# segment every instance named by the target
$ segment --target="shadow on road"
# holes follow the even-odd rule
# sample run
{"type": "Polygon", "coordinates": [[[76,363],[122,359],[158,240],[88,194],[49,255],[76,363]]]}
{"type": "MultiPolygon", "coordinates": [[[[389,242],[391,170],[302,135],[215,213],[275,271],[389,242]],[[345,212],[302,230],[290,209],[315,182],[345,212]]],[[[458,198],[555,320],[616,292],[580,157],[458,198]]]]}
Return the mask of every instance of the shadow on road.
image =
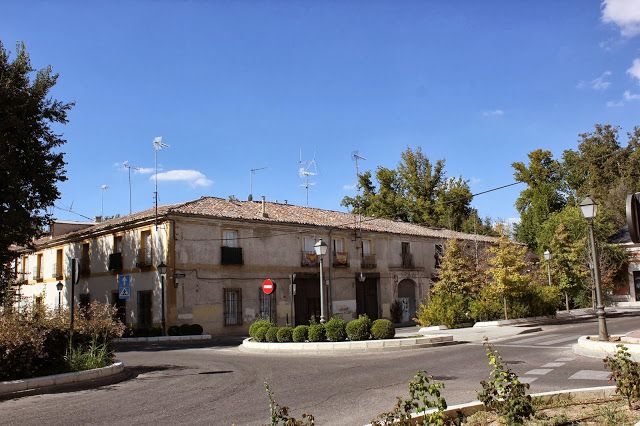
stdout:
{"type": "Polygon", "coordinates": [[[245,337],[241,336],[236,337],[227,337],[215,338],[205,341],[167,342],[121,343],[114,344],[115,352],[127,352],[150,351],[148,352],[179,350],[199,348],[210,348],[233,347],[239,346],[245,337]]]}

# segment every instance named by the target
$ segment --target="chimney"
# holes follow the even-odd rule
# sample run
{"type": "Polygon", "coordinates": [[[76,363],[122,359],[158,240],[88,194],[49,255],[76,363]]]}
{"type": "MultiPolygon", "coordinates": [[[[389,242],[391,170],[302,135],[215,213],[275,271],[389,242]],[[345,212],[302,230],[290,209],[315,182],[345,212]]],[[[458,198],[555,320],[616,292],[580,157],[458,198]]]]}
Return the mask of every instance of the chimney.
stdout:
{"type": "Polygon", "coordinates": [[[268,215],[266,211],[266,197],[264,196],[262,196],[262,217],[268,217],[268,215]]]}
{"type": "Polygon", "coordinates": [[[99,223],[103,221],[103,216],[95,216],[95,220],[93,220],[97,223],[99,223]]]}

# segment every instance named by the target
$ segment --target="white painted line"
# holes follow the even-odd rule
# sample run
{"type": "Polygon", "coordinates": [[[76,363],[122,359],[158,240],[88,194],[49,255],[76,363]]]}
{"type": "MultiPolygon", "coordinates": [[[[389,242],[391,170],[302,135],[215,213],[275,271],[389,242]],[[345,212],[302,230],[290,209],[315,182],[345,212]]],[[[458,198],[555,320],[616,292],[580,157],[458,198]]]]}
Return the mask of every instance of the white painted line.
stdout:
{"type": "Polygon", "coordinates": [[[562,358],[559,358],[554,361],[558,362],[567,362],[574,361],[575,359],[575,357],[566,357],[562,358]]]}
{"type": "MultiPolygon", "coordinates": [[[[526,348],[543,350],[547,350],[550,348],[546,346],[534,345],[522,345],[506,343],[497,343],[493,346],[499,347],[501,346],[505,347],[526,348]]],[[[556,346],[552,348],[571,348],[571,346],[556,346]]],[[[482,345],[480,343],[476,345],[482,345]]]]}
{"type": "Polygon", "coordinates": [[[540,342],[537,344],[544,345],[551,345],[565,342],[574,341],[577,343],[579,336],[568,336],[570,337],[565,336],[565,337],[548,341],[540,342]]]}
{"type": "Polygon", "coordinates": [[[586,370],[581,370],[569,377],[569,379],[580,380],[608,380],[610,373],[606,371],[586,370]]]}
{"type": "Polygon", "coordinates": [[[526,344],[539,341],[539,340],[543,340],[549,338],[560,336],[560,334],[549,334],[545,335],[527,338],[526,339],[516,340],[508,343],[519,344],[526,344]]]}
{"type": "Polygon", "coordinates": [[[544,368],[553,368],[560,367],[566,364],[563,362],[551,362],[541,366],[544,368]]]}
{"type": "Polygon", "coordinates": [[[521,383],[529,383],[529,384],[537,380],[537,377],[520,377],[519,379],[521,383]]]}
{"type": "Polygon", "coordinates": [[[554,370],[552,369],[545,369],[542,368],[538,369],[534,369],[529,371],[524,374],[526,375],[545,375],[550,372],[554,370]]]}

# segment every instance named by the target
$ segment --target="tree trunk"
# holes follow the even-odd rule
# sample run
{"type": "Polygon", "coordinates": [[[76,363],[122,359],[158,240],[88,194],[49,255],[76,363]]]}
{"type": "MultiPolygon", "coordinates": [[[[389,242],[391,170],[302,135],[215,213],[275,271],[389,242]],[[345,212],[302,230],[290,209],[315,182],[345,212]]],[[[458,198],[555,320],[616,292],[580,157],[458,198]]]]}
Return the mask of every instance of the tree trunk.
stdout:
{"type": "Polygon", "coordinates": [[[565,299],[566,309],[568,313],[570,310],[569,303],[569,299],[568,294],[565,290],[564,294],[565,292],[565,299]]]}
{"type": "Polygon", "coordinates": [[[506,320],[508,320],[507,303],[507,299],[505,295],[503,298],[504,311],[505,319],[506,320]]]}

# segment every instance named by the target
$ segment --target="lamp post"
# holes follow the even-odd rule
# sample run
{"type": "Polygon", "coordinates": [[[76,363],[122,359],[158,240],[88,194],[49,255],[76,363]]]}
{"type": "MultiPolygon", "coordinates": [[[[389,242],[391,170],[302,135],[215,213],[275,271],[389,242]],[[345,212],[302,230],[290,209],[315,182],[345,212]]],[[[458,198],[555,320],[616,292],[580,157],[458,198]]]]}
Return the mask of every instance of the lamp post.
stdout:
{"type": "Polygon", "coordinates": [[[161,326],[163,331],[163,335],[166,335],[166,331],[165,308],[165,276],[167,267],[163,261],[157,265],[157,270],[159,275],[161,287],[161,326]]]}
{"type": "Polygon", "coordinates": [[[56,289],[57,289],[59,293],[58,306],[58,312],[62,311],[61,310],[61,293],[64,287],[61,281],[59,281],[56,285],[56,289]]]}
{"type": "Polygon", "coordinates": [[[599,261],[598,257],[597,248],[595,241],[593,227],[593,220],[597,213],[597,204],[588,196],[581,201],[580,206],[583,215],[587,220],[589,228],[589,239],[591,247],[591,253],[593,269],[593,276],[594,280],[597,306],[596,307],[596,315],[598,319],[598,323],[599,333],[598,340],[603,341],[608,341],[609,337],[606,324],[606,316],[602,299],[600,281],[599,261]]]}
{"type": "Polygon", "coordinates": [[[549,285],[550,286],[552,285],[551,280],[550,267],[551,253],[547,248],[543,254],[545,260],[547,264],[548,279],[549,285]]]}
{"type": "Polygon", "coordinates": [[[326,253],[328,248],[326,243],[321,239],[319,239],[314,246],[314,250],[316,254],[319,258],[320,282],[320,311],[321,309],[320,318],[320,323],[325,324],[325,314],[324,297],[323,274],[323,257],[326,253]]]}

